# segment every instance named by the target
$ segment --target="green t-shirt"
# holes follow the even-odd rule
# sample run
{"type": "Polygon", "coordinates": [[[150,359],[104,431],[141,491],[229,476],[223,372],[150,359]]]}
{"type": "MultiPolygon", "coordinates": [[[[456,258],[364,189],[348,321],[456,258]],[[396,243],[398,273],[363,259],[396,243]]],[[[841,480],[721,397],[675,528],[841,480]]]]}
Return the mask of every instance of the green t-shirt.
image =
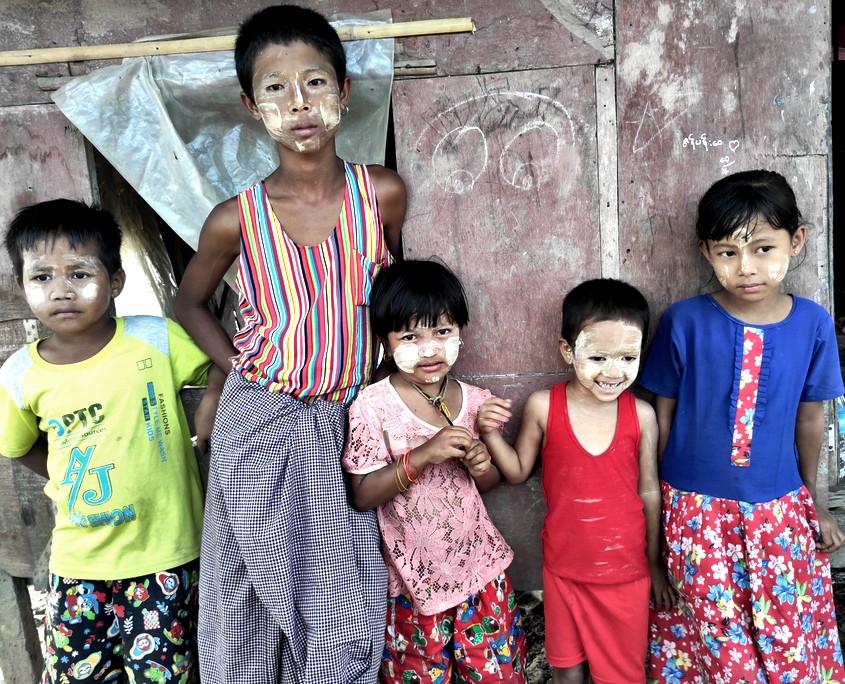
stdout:
{"type": "Polygon", "coordinates": [[[60,576],[84,579],[122,579],[152,573],[189,562],[199,556],[203,507],[201,482],[184,411],[177,391],[188,384],[205,384],[210,361],[179,325],[162,317],[138,316],[117,319],[115,336],[97,355],[78,363],[62,365],[47,363],[38,354],[36,342],[16,352],[0,369],[0,454],[13,458],[26,454],[42,432],[48,441],[48,482],[44,491],[57,505],[50,570],[60,576]]]}

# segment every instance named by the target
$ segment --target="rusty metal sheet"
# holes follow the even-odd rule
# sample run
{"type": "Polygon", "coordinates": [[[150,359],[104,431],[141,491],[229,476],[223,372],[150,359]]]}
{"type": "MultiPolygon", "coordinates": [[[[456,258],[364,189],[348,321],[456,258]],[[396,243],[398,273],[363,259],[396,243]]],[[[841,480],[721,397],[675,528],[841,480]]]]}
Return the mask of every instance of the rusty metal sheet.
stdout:
{"type": "Polygon", "coordinates": [[[394,88],[397,164],[409,188],[409,208],[404,230],[405,256],[416,258],[438,257],[456,271],[467,290],[471,315],[457,372],[464,375],[483,376],[561,372],[565,366],[557,350],[562,295],[581,280],[600,274],[595,127],[595,89],[592,67],[577,67],[533,72],[400,82],[394,88]]]}
{"type": "MultiPolygon", "coordinates": [[[[595,0],[577,3],[570,0],[516,0],[510,3],[467,0],[458,4],[434,0],[416,3],[397,3],[386,0],[319,0],[301,3],[328,16],[390,9],[395,22],[469,16],[475,20],[477,33],[397,39],[396,59],[436,60],[439,74],[455,75],[606,62],[613,59],[613,4],[595,0]]],[[[0,6],[0,23],[5,29],[0,50],[131,42],[146,36],[175,34],[236,26],[252,13],[267,6],[260,0],[245,0],[239,3],[210,3],[199,0],[118,3],[101,0],[61,3],[45,13],[37,0],[24,0],[0,6]]],[[[67,64],[0,68],[0,105],[49,103],[49,94],[39,90],[36,76],[67,76],[70,72],[67,64]]],[[[87,67],[96,70],[109,62],[89,62],[87,67]]],[[[86,67],[74,64],[74,74],[86,67]]]]}
{"type": "Polygon", "coordinates": [[[701,12],[691,3],[644,2],[618,4],[617,39],[618,64],[617,71],[621,276],[643,290],[657,314],[673,301],[693,295],[711,286],[709,269],[697,251],[694,230],[697,202],[706,189],[726,173],[761,167],[783,172],[797,193],[799,204],[815,231],[804,262],[786,285],[798,293],[828,304],[829,259],[827,210],[827,165],[830,88],[829,63],[829,6],[774,0],[774,4],[758,1],[723,7],[719,12],[701,12]]]}

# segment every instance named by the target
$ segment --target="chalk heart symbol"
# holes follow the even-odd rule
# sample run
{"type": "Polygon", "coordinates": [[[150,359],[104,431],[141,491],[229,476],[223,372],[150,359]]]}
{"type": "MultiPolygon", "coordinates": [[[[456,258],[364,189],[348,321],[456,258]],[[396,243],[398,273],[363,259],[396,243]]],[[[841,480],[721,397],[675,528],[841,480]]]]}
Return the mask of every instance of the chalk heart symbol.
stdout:
{"type": "Polygon", "coordinates": [[[739,146],[739,141],[737,140],[730,140],[728,144],[730,150],[735,153],[739,146]]]}

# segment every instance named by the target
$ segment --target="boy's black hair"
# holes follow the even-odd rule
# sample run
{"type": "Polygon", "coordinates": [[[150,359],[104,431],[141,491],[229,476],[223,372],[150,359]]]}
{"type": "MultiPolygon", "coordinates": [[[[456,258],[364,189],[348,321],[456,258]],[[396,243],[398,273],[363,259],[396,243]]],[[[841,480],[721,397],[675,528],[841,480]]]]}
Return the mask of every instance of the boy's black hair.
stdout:
{"type": "Polygon", "coordinates": [[[753,228],[757,220],[766,221],[774,228],[787,230],[791,237],[804,222],[797,205],[793,190],[782,175],[768,170],[753,170],[736,173],[721,179],[710,187],[699,202],[696,229],[697,236],[701,241],[718,240],[745,227],[753,228]]]}
{"type": "Polygon", "coordinates": [[[576,336],[588,325],[605,321],[622,321],[636,325],[641,329],[643,346],[645,345],[650,321],[650,313],[647,301],[637,289],[627,283],[613,279],[594,279],[583,282],[571,290],[563,300],[561,336],[573,349],[576,336]]]}
{"type": "Polygon", "coordinates": [[[383,270],[375,278],[372,289],[370,312],[373,329],[378,338],[386,339],[390,332],[396,332],[413,322],[426,327],[434,327],[441,315],[445,315],[461,329],[470,321],[463,287],[455,274],[444,265],[436,261],[420,260],[398,261],[383,270]]]}
{"type": "Polygon", "coordinates": [[[312,10],[294,5],[276,5],[264,9],[251,16],[241,24],[235,44],[234,52],[236,71],[241,88],[251,101],[255,102],[252,82],[254,75],[255,63],[262,52],[270,45],[287,45],[299,41],[310,45],[329,59],[334,67],[339,87],[341,89],[346,78],[346,56],[341,42],[335,30],[322,15],[312,10]]]}
{"type": "Polygon", "coordinates": [[[10,223],[4,242],[13,265],[15,277],[21,280],[23,267],[23,252],[34,249],[39,245],[46,242],[51,244],[61,238],[66,239],[72,250],[81,245],[94,244],[110,278],[122,265],[120,253],[122,233],[112,215],[97,204],[87,204],[81,200],[57,199],[39,203],[22,209],[10,223]]]}

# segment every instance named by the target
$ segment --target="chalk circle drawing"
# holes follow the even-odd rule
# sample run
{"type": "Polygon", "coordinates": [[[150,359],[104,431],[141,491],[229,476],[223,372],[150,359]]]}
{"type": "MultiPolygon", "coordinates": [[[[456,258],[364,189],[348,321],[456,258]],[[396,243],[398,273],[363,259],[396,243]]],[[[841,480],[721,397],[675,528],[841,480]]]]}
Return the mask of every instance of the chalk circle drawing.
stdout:
{"type": "Polygon", "coordinates": [[[454,194],[463,194],[472,189],[476,181],[486,168],[488,156],[487,140],[480,128],[473,126],[466,126],[450,130],[437,144],[432,159],[436,177],[446,176],[443,181],[445,191],[454,194]],[[464,154],[469,155],[464,161],[468,168],[459,168],[449,169],[449,163],[450,152],[457,149],[464,150],[464,154]],[[442,159],[445,163],[440,163],[442,159]]]}
{"type": "Polygon", "coordinates": [[[545,95],[527,92],[506,91],[487,93],[466,99],[452,105],[429,121],[414,145],[423,158],[430,156],[433,176],[444,192],[459,195],[470,193],[483,176],[484,182],[505,184],[521,191],[532,191],[555,177],[562,147],[576,145],[575,126],[567,109],[559,102],[545,95]]]}

